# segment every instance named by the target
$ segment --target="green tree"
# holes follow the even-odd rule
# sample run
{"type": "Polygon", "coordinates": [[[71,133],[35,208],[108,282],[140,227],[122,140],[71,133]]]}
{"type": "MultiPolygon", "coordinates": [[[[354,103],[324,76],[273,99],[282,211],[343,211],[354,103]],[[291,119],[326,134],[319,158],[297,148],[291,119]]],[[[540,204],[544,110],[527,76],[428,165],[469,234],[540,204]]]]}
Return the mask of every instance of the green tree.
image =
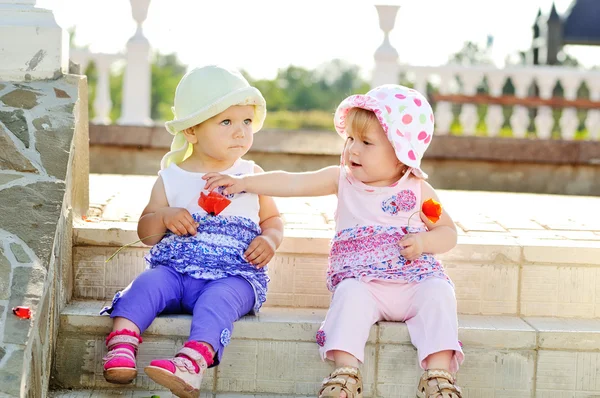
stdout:
{"type": "Polygon", "coordinates": [[[461,49],[457,52],[453,54],[449,57],[449,62],[461,65],[470,66],[474,65],[491,64],[491,59],[490,61],[489,55],[485,48],[481,47],[476,43],[471,41],[466,41],[461,49]]]}
{"type": "Polygon", "coordinates": [[[180,80],[186,72],[187,67],[178,60],[176,54],[170,54],[164,55],[157,52],[152,63],[151,84],[151,118],[154,120],[170,120],[173,116],[171,109],[176,88],[180,80]]]}
{"type": "Polygon", "coordinates": [[[324,64],[315,70],[308,69],[292,65],[279,70],[275,80],[254,80],[249,75],[245,74],[249,81],[261,91],[265,97],[270,111],[300,111],[323,110],[333,112],[341,100],[349,95],[368,91],[369,85],[360,76],[358,67],[339,60],[334,60],[324,64]]]}

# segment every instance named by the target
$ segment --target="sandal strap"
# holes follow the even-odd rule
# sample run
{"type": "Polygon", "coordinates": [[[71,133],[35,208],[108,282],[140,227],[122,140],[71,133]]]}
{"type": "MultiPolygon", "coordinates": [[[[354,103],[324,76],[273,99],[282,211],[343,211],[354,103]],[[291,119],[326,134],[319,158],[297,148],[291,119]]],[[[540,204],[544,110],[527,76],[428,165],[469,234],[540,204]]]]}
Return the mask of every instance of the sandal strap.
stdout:
{"type": "Polygon", "coordinates": [[[343,375],[351,376],[356,378],[360,377],[360,372],[358,368],[350,367],[341,367],[336,369],[330,374],[329,378],[334,378],[338,376],[343,375]]]}
{"type": "Polygon", "coordinates": [[[114,348],[116,349],[109,350],[109,352],[103,358],[103,362],[107,362],[112,359],[117,358],[126,358],[130,360],[135,363],[136,359],[132,351],[126,348],[114,348]]]}
{"type": "Polygon", "coordinates": [[[182,354],[185,355],[191,359],[196,362],[201,369],[206,369],[207,367],[207,363],[205,359],[202,355],[202,354],[195,350],[191,348],[188,347],[184,347],[179,350],[178,354],[182,354]]]}
{"type": "Polygon", "coordinates": [[[452,385],[455,381],[454,378],[451,373],[445,370],[441,369],[429,369],[423,373],[422,378],[425,380],[427,380],[435,378],[440,378],[448,380],[452,385]]]}
{"type": "Polygon", "coordinates": [[[139,339],[138,337],[121,334],[122,335],[116,335],[111,338],[106,344],[106,345],[109,350],[114,346],[120,344],[128,344],[133,346],[136,351],[139,345],[139,339]]]}
{"type": "Polygon", "coordinates": [[[329,377],[331,378],[326,378],[323,382],[323,386],[338,385],[345,387],[347,383],[348,378],[335,377],[333,378],[329,377]]]}
{"type": "Polygon", "coordinates": [[[455,378],[447,371],[440,369],[431,369],[433,370],[428,370],[423,373],[422,378],[427,395],[428,396],[433,395],[438,396],[445,396],[444,393],[453,393],[459,397],[462,397],[462,391],[459,387],[455,385],[455,378]],[[427,381],[435,379],[436,383],[437,384],[431,385],[427,381]]]}

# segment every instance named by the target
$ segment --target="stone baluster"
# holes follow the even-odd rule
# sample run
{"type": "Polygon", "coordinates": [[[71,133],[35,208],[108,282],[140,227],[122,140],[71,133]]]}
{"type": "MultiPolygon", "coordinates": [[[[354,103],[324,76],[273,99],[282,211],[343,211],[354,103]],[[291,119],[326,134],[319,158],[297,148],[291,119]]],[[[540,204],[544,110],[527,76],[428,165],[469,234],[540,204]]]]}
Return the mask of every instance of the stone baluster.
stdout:
{"type": "Polygon", "coordinates": [[[96,124],[111,124],[110,113],[112,107],[112,103],[110,95],[110,68],[112,64],[117,58],[117,56],[110,54],[93,54],[94,60],[97,70],[97,77],[96,94],[93,105],[95,116],[92,122],[96,124]]]}
{"type": "MultiPolygon", "coordinates": [[[[552,108],[548,106],[541,106],[537,108],[537,114],[534,121],[537,132],[537,137],[543,139],[550,139],[552,134],[552,130],[554,126],[554,120],[552,108]]],[[[557,77],[556,73],[548,69],[548,70],[538,72],[536,81],[539,88],[539,97],[543,99],[550,99],[553,95],[553,91],[557,81],[557,77]]]]}
{"type": "MultiPolygon", "coordinates": [[[[457,73],[462,83],[463,94],[469,96],[474,96],[477,92],[477,86],[481,83],[483,74],[477,68],[459,68],[457,73]]],[[[467,136],[471,136],[475,135],[479,119],[478,114],[478,106],[475,104],[469,103],[471,104],[463,104],[459,117],[462,127],[463,134],[467,136]]]]}
{"type": "Polygon", "coordinates": [[[89,51],[85,50],[75,49],[71,49],[70,57],[73,62],[79,65],[81,74],[84,75],[93,55],[89,51]]]}
{"type": "MultiPolygon", "coordinates": [[[[510,123],[513,131],[513,137],[518,138],[522,138],[526,137],[530,120],[527,106],[515,105],[513,108],[513,113],[510,119],[510,123]]],[[[519,98],[526,98],[532,81],[532,77],[531,69],[527,70],[524,68],[518,68],[511,73],[511,79],[515,88],[515,95],[519,98]]]]}
{"type": "MultiPolygon", "coordinates": [[[[585,121],[585,125],[589,133],[589,138],[595,140],[600,139],[600,110],[596,109],[592,109],[588,111],[586,120],[585,121]]],[[[600,72],[590,72],[586,80],[586,84],[589,90],[589,96],[590,100],[595,101],[600,101],[600,72]]]]}
{"type": "Polygon", "coordinates": [[[429,75],[427,73],[417,72],[419,71],[415,72],[414,88],[426,97],[427,97],[427,87],[429,75]]]}
{"type": "MultiPolygon", "coordinates": [[[[577,113],[577,109],[574,107],[569,107],[563,109],[559,124],[561,128],[561,137],[566,140],[570,140],[574,139],[579,123],[579,119],[577,113]]],[[[573,100],[577,98],[577,92],[581,84],[581,75],[578,73],[564,73],[561,78],[561,83],[563,87],[565,100],[573,100]]]]}
{"type": "MultiPolygon", "coordinates": [[[[485,119],[487,130],[487,136],[494,137],[498,135],[504,122],[504,115],[502,105],[489,105],[485,119]]],[[[502,70],[494,69],[488,72],[486,76],[491,97],[498,97],[502,95],[502,90],[506,80],[506,75],[502,70]]]]}
{"type": "MultiPolygon", "coordinates": [[[[435,131],[437,135],[445,135],[449,134],[454,117],[452,110],[452,103],[445,101],[438,101],[435,111],[435,131]]],[[[439,93],[442,95],[448,95],[451,91],[450,86],[455,75],[446,68],[442,68],[439,73],[440,77],[439,93]]]]}
{"type": "Polygon", "coordinates": [[[56,22],[52,11],[35,7],[37,0],[0,0],[0,80],[17,81],[44,79],[55,79],[68,71],[68,39],[66,33],[56,22]]]}
{"type": "Polygon", "coordinates": [[[380,27],[384,34],[383,42],[374,54],[375,65],[372,77],[371,85],[374,87],[384,84],[397,84],[399,76],[398,52],[391,44],[389,40],[389,33],[393,30],[397,13],[399,6],[389,5],[376,5],[380,27]]]}
{"type": "Polygon", "coordinates": [[[133,17],[137,24],[137,29],[135,35],[127,42],[127,63],[124,76],[123,91],[122,114],[118,122],[123,125],[151,125],[152,121],[150,117],[151,83],[150,44],[146,37],[144,36],[142,26],[147,17],[150,0],[130,0],[131,4],[133,17]]]}

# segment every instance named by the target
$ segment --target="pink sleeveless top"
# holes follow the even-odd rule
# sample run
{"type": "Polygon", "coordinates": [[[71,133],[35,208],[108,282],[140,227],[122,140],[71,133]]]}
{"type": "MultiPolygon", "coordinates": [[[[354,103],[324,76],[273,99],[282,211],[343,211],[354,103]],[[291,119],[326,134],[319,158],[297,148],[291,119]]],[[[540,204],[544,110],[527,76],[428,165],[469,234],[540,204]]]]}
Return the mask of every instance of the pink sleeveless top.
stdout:
{"type": "Polygon", "coordinates": [[[346,278],[398,280],[405,282],[418,282],[431,277],[439,277],[451,281],[445,273],[443,266],[433,255],[424,253],[416,260],[408,261],[400,254],[401,246],[397,243],[405,234],[422,232],[427,230],[418,213],[410,218],[413,213],[419,212],[421,204],[421,180],[408,171],[398,182],[386,187],[375,187],[369,186],[354,178],[344,165],[341,165],[338,192],[338,203],[335,215],[336,225],[336,233],[331,243],[327,281],[327,285],[330,291],[334,290],[336,285],[346,278]]]}

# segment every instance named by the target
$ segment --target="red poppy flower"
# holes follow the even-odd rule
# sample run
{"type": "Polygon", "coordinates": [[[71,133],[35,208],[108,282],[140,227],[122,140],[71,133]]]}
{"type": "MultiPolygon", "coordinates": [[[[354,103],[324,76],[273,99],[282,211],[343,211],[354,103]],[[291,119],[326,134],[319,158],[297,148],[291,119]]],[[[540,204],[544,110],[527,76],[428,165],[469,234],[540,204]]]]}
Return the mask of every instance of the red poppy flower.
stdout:
{"type": "Polygon", "coordinates": [[[31,311],[29,307],[23,306],[18,306],[12,309],[14,315],[15,315],[20,318],[25,319],[30,319],[31,315],[31,311]]]}
{"type": "Polygon", "coordinates": [[[432,199],[428,199],[423,203],[422,207],[422,211],[427,218],[433,223],[436,223],[442,215],[442,207],[440,203],[432,199]]]}
{"type": "Polygon", "coordinates": [[[231,202],[231,201],[224,196],[212,190],[207,196],[204,192],[201,192],[200,197],[198,201],[198,205],[206,211],[207,213],[215,216],[222,212],[231,202]]]}

